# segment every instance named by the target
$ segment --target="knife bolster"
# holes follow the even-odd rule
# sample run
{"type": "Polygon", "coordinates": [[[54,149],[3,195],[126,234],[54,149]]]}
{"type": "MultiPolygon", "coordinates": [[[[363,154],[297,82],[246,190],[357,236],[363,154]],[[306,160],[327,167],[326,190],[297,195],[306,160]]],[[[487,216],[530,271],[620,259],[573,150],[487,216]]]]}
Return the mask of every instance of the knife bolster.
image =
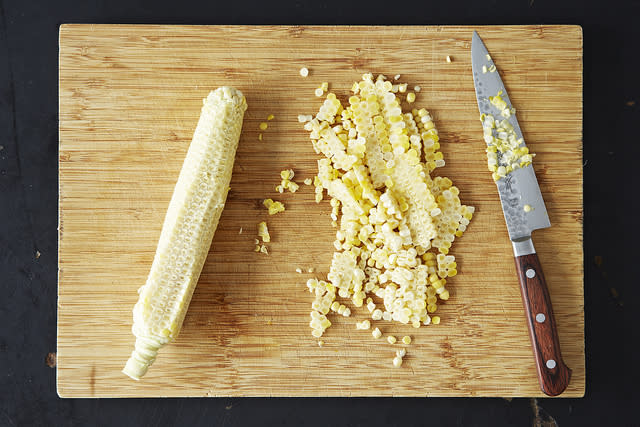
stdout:
{"type": "Polygon", "coordinates": [[[513,249],[515,257],[527,255],[534,254],[536,253],[531,237],[528,237],[523,240],[513,241],[512,242],[513,249]]]}

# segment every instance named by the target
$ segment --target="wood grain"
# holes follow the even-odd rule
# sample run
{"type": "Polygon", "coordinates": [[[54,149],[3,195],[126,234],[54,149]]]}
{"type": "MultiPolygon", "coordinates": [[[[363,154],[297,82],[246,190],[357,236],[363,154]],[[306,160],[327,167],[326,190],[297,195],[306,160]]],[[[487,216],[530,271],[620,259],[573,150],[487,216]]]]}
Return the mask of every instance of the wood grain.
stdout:
{"type": "MultiPolygon", "coordinates": [[[[62,397],[183,396],[541,396],[509,241],[496,190],[485,165],[484,147],[471,74],[469,52],[472,27],[301,27],[63,25],[60,29],[59,271],[57,388],[62,397]],[[439,130],[447,165],[442,172],[461,188],[461,200],[476,207],[476,214],[466,234],[453,245],[461,273],[450,282],[451,299],[438,310],[442,324],[418,329],[379,322],[382,332],[414,336],[402,369],[392,369],[393,348],[354,328],[354,322],[365,318],[364,310],[356,309],[353,318],[335,318],[320,349],[310,334],[308,319],[311,299],[304,284],[309,276],[326,277],[333,250],[329,203],[315,204],[312,189],[303,185],[298,194],[275,194],[280,169],[294,168],[297,182],[314,175],[317,156],[296,117],[317,111],[320,101],[312,92],[324,80],[344,100],[352,83],[367,72],[402,75],[402,80],[422,87],[415,104],[430,109],[439,130]],[[135,383],[119,372],[133,347],[131,310],[150,267],[164,215],[206,93],[223,84],[241,89],[249,102],[227,204],[179,339],[163,350],[143,381],[135,383]],[[267,219],[272,235],[269,257],[252,252],[257,222],[267,219]],[[288,211],[269,218],[260,202],[265,196],[284,201],[288,211]],[[258,126],[272,112],[275,116],[260,142],[258,126]],[[296,274],[295,268],[316,268],[316,274],[296,274]],[[297,71],[305,65],[311,76],[302,79],[297,71]]],[[[584,348],[582,212],[582,31],[576,26],[476,27],[501,71],[529,147],[538,154],[534,163],[553,227],[533,233],[547,277],[565,362],[574,370],[565,398],[585,394],[584,348]]]]}

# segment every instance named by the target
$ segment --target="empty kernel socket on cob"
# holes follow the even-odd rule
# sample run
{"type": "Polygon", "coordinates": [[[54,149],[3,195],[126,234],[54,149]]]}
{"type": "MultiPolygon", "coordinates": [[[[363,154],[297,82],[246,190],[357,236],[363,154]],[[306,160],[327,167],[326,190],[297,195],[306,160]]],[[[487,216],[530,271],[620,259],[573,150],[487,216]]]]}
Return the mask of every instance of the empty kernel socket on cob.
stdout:
{"type": "Polygon", "coordinates": [[[135,347],[122,372],[136,380],[140,379],[154,361],[160,348],[176,338],[180,330],[193,293],[209,250],[227,195],[244,115],[247,108],[246,100],[240,91],[230,87],[221,87],[209,93],[205,100],[197,126],[169,205],[162,229],[156,252],[146,284],[139,289],[139,299],[133,310],[133,324],[132,331],[136,338],[135,347]]]}

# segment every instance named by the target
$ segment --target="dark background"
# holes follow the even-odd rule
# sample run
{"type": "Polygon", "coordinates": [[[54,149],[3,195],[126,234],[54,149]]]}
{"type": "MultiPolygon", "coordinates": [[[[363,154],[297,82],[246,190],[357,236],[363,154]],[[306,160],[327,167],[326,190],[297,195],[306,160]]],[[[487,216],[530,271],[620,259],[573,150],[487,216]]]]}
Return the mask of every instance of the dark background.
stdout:
{"type": "Polygon", "coordinates": [[[638,279],[630,274],[638,268],[633,263],[634,243],[638,241],[639,192],[635,187],[640,161],[640,85],[639,81],[640,1],[616,1],[600,2],[551,0],[368,2],[302,2],[251,1],[205,2],[175,1],[50,1],[0,0],[0,293],[0,426],[61,425],[226,425],[310,425],[555,426],[640,425],[637,414],[639,370],[632,352],[638,341],[638,279]],[[57,84],[58,26],[65,23],[289,24],[582,24],[584,31],[584,218],[587,389],[585,399],[280,399],[98,399],[92,400],[58,399],[55,389],[55,369],[47,366],[47,354],[56,352],[57,184],[57,84]]]}

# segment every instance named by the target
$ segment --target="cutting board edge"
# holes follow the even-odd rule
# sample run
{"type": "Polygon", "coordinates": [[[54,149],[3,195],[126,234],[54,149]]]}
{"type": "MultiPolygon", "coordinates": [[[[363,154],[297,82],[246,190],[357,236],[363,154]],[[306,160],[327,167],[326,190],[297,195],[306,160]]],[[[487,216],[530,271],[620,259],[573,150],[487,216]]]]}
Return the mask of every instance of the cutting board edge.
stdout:
{"type": "MultiPolygon", "coordinates": [[[[58,297],[59,295],[61,280],[61,272],[60,265],[61,253],[60,244],[63,238],[62,231],[62,220],[61,199],[59,196],[58,203],[59,222],[58,231],[58,297]]],[[[63,384],[58,374],[59,370],[57,368],[56,377],[57,391],[60,397],[70,398],[71,397],[118,397],[118,395],[84,396],[81,393],[77,394],[63,390],[63,384]]],[[[62,38],[64,32],[77,27],[96,24],[61,24],[60,27],[60,38],[62,38]]],[[[580,48],[582,51],[582,27],[579,25],[540,25],[540,27],[572,27],[579,30],[580,34],[580,48]]],[[[582,293],[584,298],[584,244],[581,245],[582,251],[582,293]]],[[[582,205],[582,209],[584,212],[584,203],[583,190],[584,182],[583,171],[581,167],[580,172],[582,180],[582,186],[580,194],[582,205]]],[[[136,27],[139,25],[133,24],[97,24],[101,26],[136,27]]],[[[569,394],[564,394],[559,397],[583,397],[585,392],[585,381],[582,381],[581,388],[582,394],[578,396],[574,396],[569,394]]],[[[323,26],[293,26],[270,25],[265,27],[284,27],[327,28],[323,26]]],[[[508,26],[477,26],[473,28],[487,28],[501,27],[499,28],[521,27],[520,25],[508,26]]],[[[584,108],[583,91],[580,91],[581,100],[581,115],[584,116],[584,108]]],[[[59,340],[60,311],[58,308],[57,327],[57,339],[59,340]]],[[[531,397],[529,396],[503,396],[479,394],[478,397],[482,396],[501,397],[531,397]]],[[[580,84],[583,85],[583,64],[581,55],[581,67],[580,84]]],[[[234,27],[236,26],[216,25],[212,26],[206,25],[197,27],[234,27]]],[[[467,28],[470,26],[442,26],[448,28],[467,28]]],[[[219,396],[253,396],[251,395],[237,394],[221,395],[219,396]]],[[[165,28],[167,26],[151,24],[147,26],[152,27],[156,26],[165,28]]],[[[582,356],[584,365],[585,351],[583,346],[582,356]]],[[[62,148],[62,139],[59,137],[59,148],[62,148]]],[[[142,397],[153,396],[164,397],[160,395],[143,395],[142,397]]],[[[582,130],[580,142],[583,144],[583,130],[582,130]]],[[[64,365],[64,352],[60,364],[64,365]]],[[[431,397],[449,396],[445,394],[443,395],[434,395],[431,397]]],[[[60,189],[60,176],[61,172],[59,168],[59,191],[60,189]]],[[[580,311],[584,320],[584,308],[580,311]]],[[[397,27],[395,26],[373,26],[376,27],[397,27]]],[[[177,394],[166,396],[186,396],[177,394]]],[[[193,27],[191,26],[171,26],[174,27],[193,27]]],[[[405,26],[408,27],[425,27],[423,26],[405,26]]],[[[254,396],[265,396],[267,395],[257,394],[254,396]]],[[[584,235],[584,224],[582,230],[582,235],[584,235]]],[[[332,27],[346,27],[337,25],[332,27]]],[[[367,26],[353,26],[356,27],[369,27],[367,26]]],[[[198,396],[196,394],[187,396],[198,396]]],[[[586,380],[586,371],[584,377],[586,380]]],[[[545,396],[541,394],[540,397],[545,396]]]]}

